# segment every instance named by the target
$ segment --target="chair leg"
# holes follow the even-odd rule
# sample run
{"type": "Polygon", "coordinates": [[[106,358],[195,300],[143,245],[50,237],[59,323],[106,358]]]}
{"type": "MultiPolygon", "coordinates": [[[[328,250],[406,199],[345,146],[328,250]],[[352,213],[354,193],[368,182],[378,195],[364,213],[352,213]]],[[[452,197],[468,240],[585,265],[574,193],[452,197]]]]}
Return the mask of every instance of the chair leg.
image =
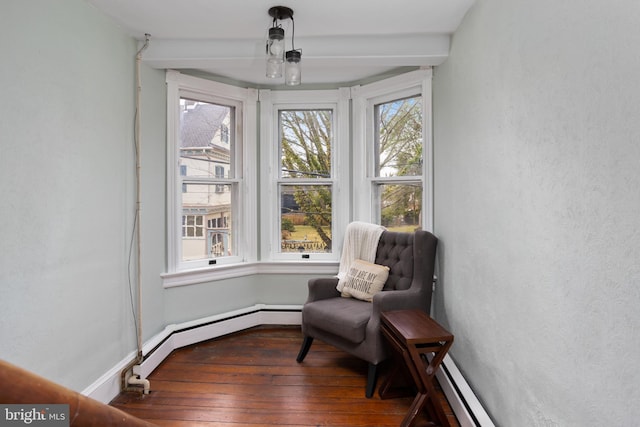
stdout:
{"type": "Polygon", "coordinates": [[[373,396],[375,389],[377,378],[377,369],[378,365],[369,362],[368,369],[368,374],[366,390],[366,398],[370,398],[373,396]]]}
{"type": "Polygon", "coordinates": [[[313,337],[307,336],[305,336],[301,347],[299,351],[299,353],[296,359],[297,362],[300,363],[303,361],[307,354],[313,342],[313,337]]]}

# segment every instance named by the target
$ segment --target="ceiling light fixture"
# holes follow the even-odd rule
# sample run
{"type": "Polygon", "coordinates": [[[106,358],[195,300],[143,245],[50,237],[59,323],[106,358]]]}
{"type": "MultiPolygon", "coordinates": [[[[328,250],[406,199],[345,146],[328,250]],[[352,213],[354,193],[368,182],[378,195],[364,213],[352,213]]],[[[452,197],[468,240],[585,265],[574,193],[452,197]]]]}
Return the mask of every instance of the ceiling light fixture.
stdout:
{"type": "Polygon", "coordinates": [[[269,29],[266,47],[266,76],[270,78],[281,78],[283,73],[283,67],[285,70],[285,84],[292,86],[301,84],[301,49],[295,49],[294,41],[295,31],[295,23],[293,17],[293,10],[287,7],[281,6],[276,6],[269,9],[268,13],[273,18],[272,25],[269,29]],[[285,33],[279,21],[290,19],[292,23],[291,50],[285,52],[285,33]]]}

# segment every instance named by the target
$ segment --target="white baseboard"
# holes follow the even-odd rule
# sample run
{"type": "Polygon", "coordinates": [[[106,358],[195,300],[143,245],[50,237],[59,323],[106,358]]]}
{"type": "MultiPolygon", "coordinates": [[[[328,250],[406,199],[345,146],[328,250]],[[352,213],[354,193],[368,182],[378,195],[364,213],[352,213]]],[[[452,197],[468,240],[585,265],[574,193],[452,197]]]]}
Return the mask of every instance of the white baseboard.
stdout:
{"type": "Polygon", "coordinates": [[[173,350],[186,346],[257,326],[270,324],[289,325],[301,325],[301,306],[277,306],[257,305],[248,308],[184,324],[173,326],[170,336],[160,344],[152,354],[140,365],[133,372],[145,379],[173,350]]]}
{"type": "MultiPolygon", "coordinates": [[[[143,346],[144,363],[134,366],[134,373],[142,378],[148,377],[172,351],[179,348],[261,325],[301,325],[301,306],[259,304],[250,307],[184,323],[168,326],[160,333],[148,340],[143,346]]],[[[494,427],[493,423],[451,358],[446,355],[436,375],[443,391],[462,427],[494,427]]],[[[133,352],[81,393],[103,403],[108,403],[120,393],[122,371],[137,355],[133,352]]]]}
{"type": "MultiPolygon", "coordinates": [[[[143,354],[145,358],[143,363],[134,367],[134,373],[145,378],[175,349],[253,327],[267,324],[282,325],[301,325],[301,305],[271,305],[259,304],[253,306],[193,321],[168,326],[160,333],[148,340],[143,346],[143,354]]],[[[136,358],[136,352],[133,352],[80,393],[103,403],[108,403],[121,392],[121,372],[136,358]]]]}
{"type": "Polygon", "coordinates": [[[461,427],[495,427],[492,421],[477,398],[451,357],[447,353],[436,374],[439,383],[449,403],[459,422],[461,427]]]}
{"type": "Polygon", "coordinates": [[[136,357],[136,352],[132,352],[124,359],[104,374],[80,393],[103,403],[107,404],[120,393],[121,385],[121,381],[120,374],[136,357]]]}

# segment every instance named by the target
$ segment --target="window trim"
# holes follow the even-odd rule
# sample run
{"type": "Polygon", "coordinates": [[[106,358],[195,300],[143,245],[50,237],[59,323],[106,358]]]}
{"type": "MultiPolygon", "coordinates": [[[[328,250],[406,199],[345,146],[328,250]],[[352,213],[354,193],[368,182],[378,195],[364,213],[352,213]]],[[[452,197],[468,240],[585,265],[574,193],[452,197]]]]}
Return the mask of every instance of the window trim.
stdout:
{"type": "Polygon", "coordinates": [[[373,222],[379,221],[374,187],[381,183],[405,183],[421,181],[423,186],[422,197],[422,226],[429,231],[433,231],[433,153],[432,130],[432,69],[422,69],[362,86],[355,86],[351,88],[353,107],[353,159],[365,159],[365,162],[353,162],[353,187],[363,190],[354,192],[353,215],[354,220],[373,222]],[[374,121],[374,105],[414,95],[422,95],[423,156],[422,177],[413,176],[389,177],[385,178],[375,176],[375,145],[373,141],[374,121]]]}
{"type": "Polygon", "coordinates": [[[257,178],[256,155],[255,151],[256,141],[257,90],[240,88],[183,74],[173,70],[166,71],[167,96],[167,272],[163,277],[178,273],[182,276],[191,271],[200,275],[207,261],[191,262],[184,262],[179,259],[180,251],[182,222],[181,195],[178,144],[179,146],[179,120],[180,116],[179,99],[185,93],[196,96],[204,101],[221,102],[229,102],[241,110],[238,117],[241,123],[237,124],[235,155],[237,159],[234,178],[227,181],[236,183],[236,241],[236,256],[217,258],[215,266],[207,266],[204,270],[215,270],[227,265],[255,262],[257,249],[250,236],[255,236],[257,232],[256,207],[257,194],[255,192],[257,178]]]}
{"type": "Polygon", "coordinates": [[[349,141],[350,119],[349,112],[350,92],[349,88],[330,90],[274,91],[266,89],[259,92],[260,108],[260,159],[261,169],[264,173],[260,183],[261,187],[261,233],[260,260],[268,262],[279,262],[306,263],[322,261],[334,262],[338,260],[342,242],[342,237],[350,216],[349,205],[351,190],[351,183],[349,173],[350,158],[349,141]],[[269,227],[268,224],[276,224],[279,219],[278,210],[279,204],[279,187],[283,184],[296,184],[296,179],[281,179],[279,168],[278,111],[288,109],[333,109],[334,137],[332,152],[332,176],[330,180],[324,180],[314,184],[331,183],[332,189],[332,253],[304,253],[310,257],[304,259],[300,253],[283,253],[279,251],[280,238],[278,232],[280,227],[269,227]]]}

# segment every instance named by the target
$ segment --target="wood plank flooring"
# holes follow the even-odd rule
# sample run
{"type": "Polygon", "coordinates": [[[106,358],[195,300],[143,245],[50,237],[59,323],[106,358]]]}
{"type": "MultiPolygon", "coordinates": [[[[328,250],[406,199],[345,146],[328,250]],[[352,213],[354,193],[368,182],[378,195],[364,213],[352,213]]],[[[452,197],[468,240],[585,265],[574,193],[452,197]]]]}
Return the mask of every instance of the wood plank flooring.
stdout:
{"type": "MultiPolygon", "coordinates": [[[[133,415],[161,426],[227,427],[250,426],[399,426],[412,402],[412,397],[382,400],[376,394],[370,400],[364,397],[367,368],[366,363],[319,341],[315,341],[303,363],[299,364],[295,360],[302,338],[299,326],[262,326],[176,350],[149,376],[152,391],[149,395],[133,392],[120,393],[110,404],[133,415]]],[[[439,395],[452,427],[459,426],[444,396],[439,395]]],[[[415,425],[420,426],[432,425],[423,413],[415,425]]],[[[382,365],[378,385],[384,378],[389,367],[382,365]]]]}

